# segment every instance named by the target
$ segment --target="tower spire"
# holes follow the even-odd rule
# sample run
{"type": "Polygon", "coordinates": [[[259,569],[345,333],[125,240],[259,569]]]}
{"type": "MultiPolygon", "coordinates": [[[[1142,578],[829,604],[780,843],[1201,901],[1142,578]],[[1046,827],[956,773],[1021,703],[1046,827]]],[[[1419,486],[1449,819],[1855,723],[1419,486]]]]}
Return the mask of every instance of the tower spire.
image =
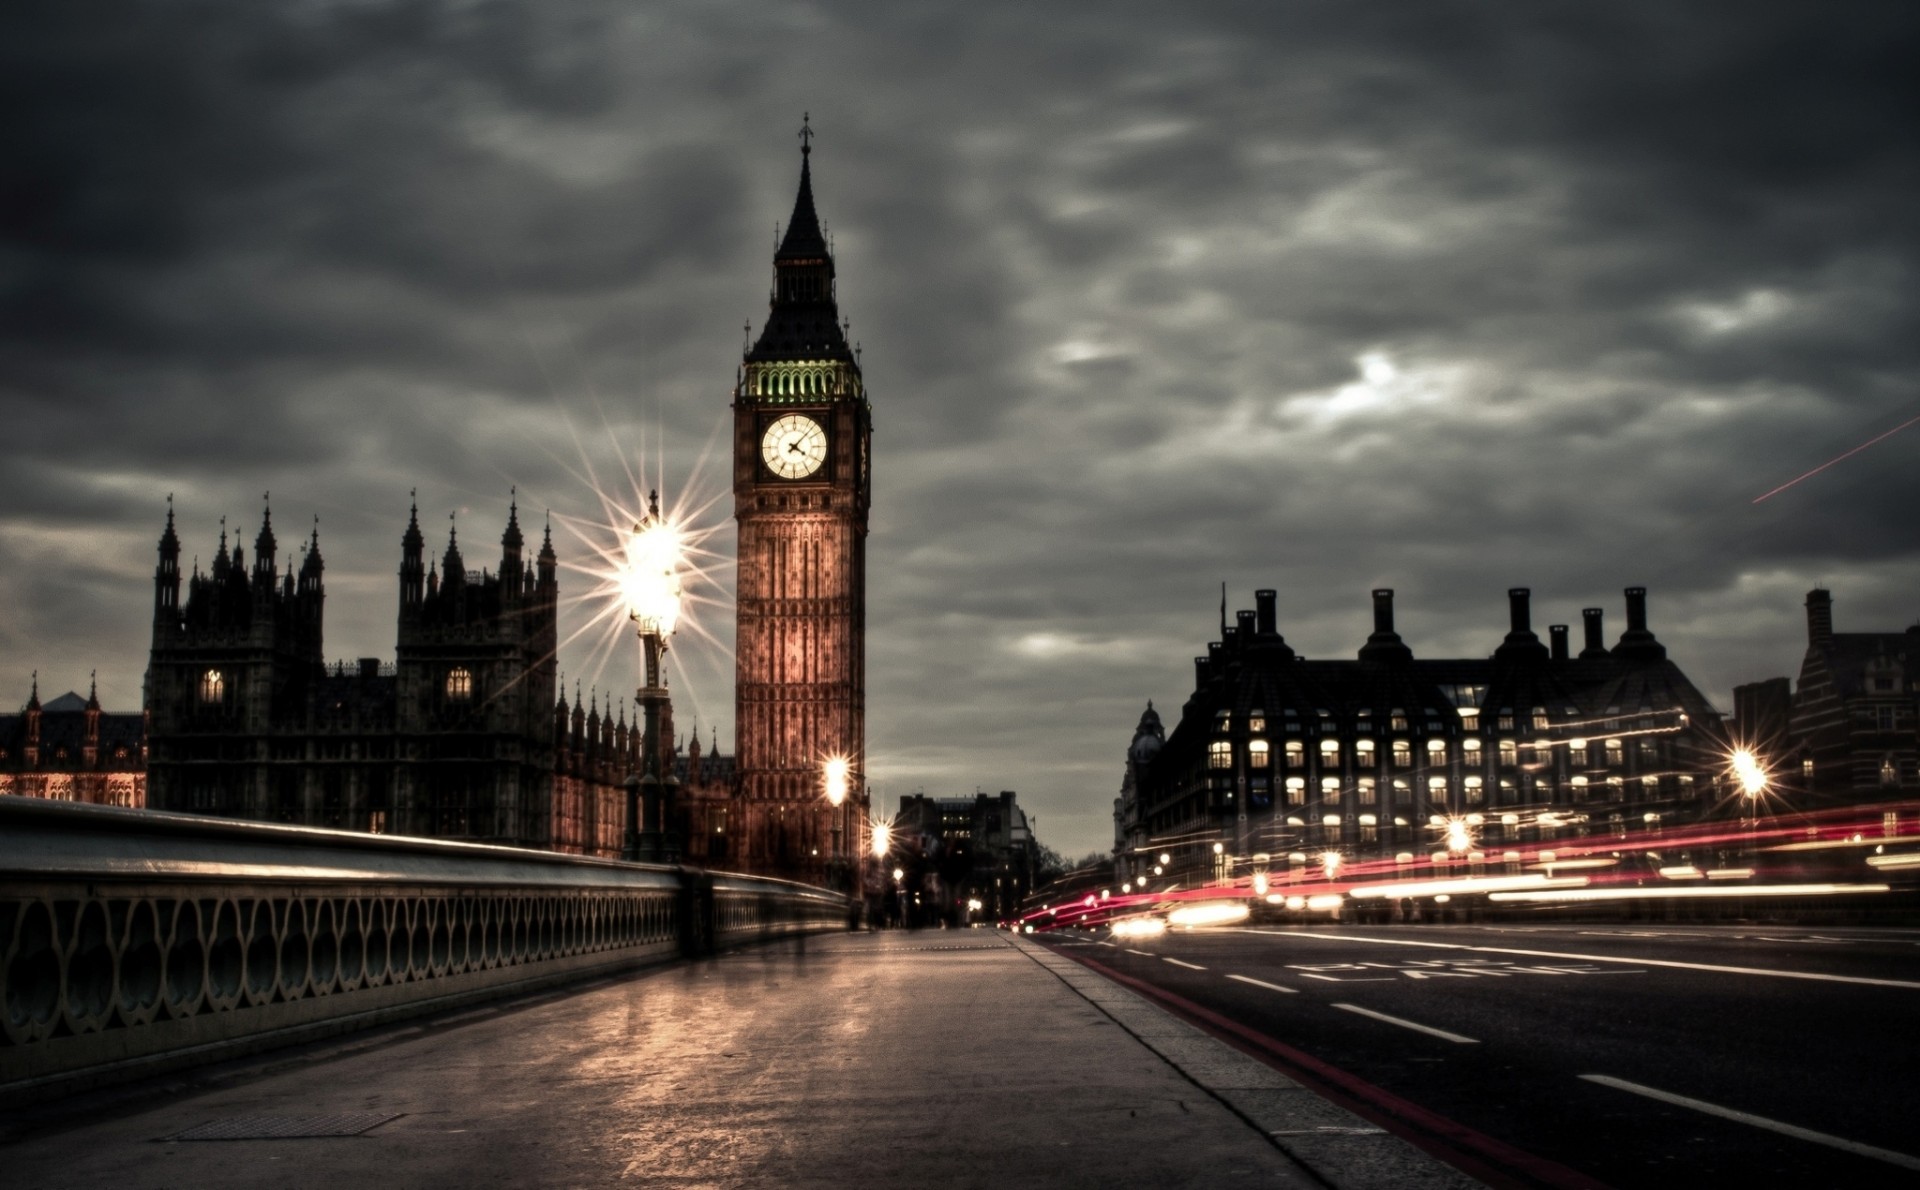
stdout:
{"type": "Polygon", "coordinates": [[[748,360],[834,359],[852,361],[836,308],[834,262],[816,210],[811,181],[811,141],[815,135],[807,115],[801,130],[802,167],[792,215],[778,241],[774,259],[775,282],[768,321],[747,355],[748,360]]]}

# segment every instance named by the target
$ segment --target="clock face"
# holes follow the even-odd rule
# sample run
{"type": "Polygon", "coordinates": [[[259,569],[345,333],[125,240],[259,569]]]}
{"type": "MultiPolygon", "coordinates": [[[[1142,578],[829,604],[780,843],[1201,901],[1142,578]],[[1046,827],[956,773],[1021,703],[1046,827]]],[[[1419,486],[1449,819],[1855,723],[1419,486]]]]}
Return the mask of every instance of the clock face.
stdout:
{"type": "Polygon", "coordinates": [[[771,471],[782,478],[799,479],[811,475],[820,469],[826,457],[827,441],[824,429],[810,417],[798,414],[788,414],[778,418],[766,428],[762,441],[763,458],[771,471]]]}

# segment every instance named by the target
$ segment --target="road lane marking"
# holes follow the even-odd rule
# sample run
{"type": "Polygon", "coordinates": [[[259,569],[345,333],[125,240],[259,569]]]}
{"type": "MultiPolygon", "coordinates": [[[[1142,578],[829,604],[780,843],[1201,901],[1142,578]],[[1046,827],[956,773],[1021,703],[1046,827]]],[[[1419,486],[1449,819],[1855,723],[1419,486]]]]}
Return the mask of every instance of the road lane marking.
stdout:
{"type": "Polygon", "coordinates": [[[1180,960],[1172,957],[1163,956],[1163,961],[1186,968],[1194,970],[1205,970],[1208,969],[1203,966],[1180,960]]]}
{"type": "Polygon", "coordinates": [[[1236,974],[1228,974],[1225,978],[1269,990],[1286,994],[1298,994],[1297,989],[1271,983],[1236,974]]]}
{"type": "Polygon", "coordinates": [[[1478,1040],[1347,1003],[1333,1003],[1333,1007],[1460,1044],[1479,1044],[1478,1040]]]}
{"type": "Polygon", "coordinates": [[[1300,977],[1330,982],[1394,982],[1390,979],[1372,977],[1360,978],[1343,978],[1302,972],[1300,977]]]}
{"type": "Polygon", "coordinates": [[[1879,978],[1696,963],[1648,958],[1637,958],[1511,948],[1474,946],[1465,944],[1254,929],[1245,932],[1269,936],[1357,942],[1382,945],[1403,946],[1586,961],[1704,971],[1920,990],[1920,982],[1879,978]]]}
{"type": "Polygon", "coordinates": [[[1583,1080],[1738,1122],[1889,1163],[1906,1169],[1920,1171],[1920,1158],[1838,1137],[1714,1104],[1599,1074],[1578,1075],[1583,1080]]]}
{"type": "Polygon", "coordinates": [[[1126,953],[1137,955],[1144,957],[1155,957],[1152,953],[1130,948],[1126,948],[1126,953]]]}

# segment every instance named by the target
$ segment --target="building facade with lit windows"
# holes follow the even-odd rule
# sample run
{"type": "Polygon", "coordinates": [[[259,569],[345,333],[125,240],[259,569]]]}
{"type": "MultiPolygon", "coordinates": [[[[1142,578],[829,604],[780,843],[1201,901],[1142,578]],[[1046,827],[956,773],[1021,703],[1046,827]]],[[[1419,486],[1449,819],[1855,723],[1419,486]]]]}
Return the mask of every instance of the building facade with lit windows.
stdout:
{"type": "Polygon", "coordinates": [[[142,713],[103,712],[94,685],[85,699],[70,691],[41,704],[36,673],[28,700],[17,715],[0,715],[0,794],[126,807],[143,807],[147,797],[145,724],[142,713]]]}
{"type": "Polygon", "coordinates": [[[1032,891],[1034,844],[1031,827],[1012,790],[993,795],[978,793],[972,797],[938,798],[917,794],[904,796],[894,822],[894,836],[918,879],[913,885],[936,898],[941,916],[954,923],[1006,920],[1016,916],[1022,900],[1032,891]]]}
{"type": "Polygon", "coordinates": [[[1172,732],[1161,741],[1158,715],[1150,712],[1135,729],[1116,817],[1116,880],[1146,875],[1163,852],[1185,878],[1216,876],[1236,863],[1297,862],[1331,851],[1356,859],[1426,854],[1463,825],[1485,849],[1696,821],[1715,812],[1728,753],[1722,717],[1673,662],[1647,625],[1645,589],[1626,589],[1626,632],[1610,647],[1604,643],[1602,609],[1584,609],[1584,647],[1574,654],[1567,626],[1554,625],[1543,643],[1530,627],[1530,591],[1509,591],[1509,632],[1488,658],[1448,660],[1419,659],[1394,630],[1393,591],[1373,591],[1374,630],[1353,660],[1311,660],[1298,656],[1277,630],[1276,592],[1263,589],[1195,662],[1195,685],[1172,732]]]}
{"type": "Polygon", "coordinates": [[[1836,633],[1831,592],[1815,588],[1806,596],[1807,645],[1796,682],[1780,677],[1735,688],[1736,731],[1765,768],[1778,805],[1797,810],[1812,810],[1885,801],[1910,800],[1920,793],[1920,624],[1898,632],[1836,633]]]}
{"type": "MultiPolygon", "coordinates": [[[[606,856],[619,856],[626,829],[624,783],[642,751],[641,730],[597,695],[569,702],[559,687],[555,658],[558,578],[550,531],[529,563],[515,508],[510,507],[497,570],[468,569],[454,528],[440,557],[430,558],[415,508],[401,539],[396,659],[328,663],[323,652],[324,568],[316,526],[299,559],[280,571],[270,513],[264,513],[251,562],[223,530],[210,572],[183,576],[172,511],[158,545],[152,644],[147,673],[147,804],[153,808],[342,829],[477,841],[606,856]]],[[[663,749],[671,749],[671,719],[662,730],[663,749]]]]}

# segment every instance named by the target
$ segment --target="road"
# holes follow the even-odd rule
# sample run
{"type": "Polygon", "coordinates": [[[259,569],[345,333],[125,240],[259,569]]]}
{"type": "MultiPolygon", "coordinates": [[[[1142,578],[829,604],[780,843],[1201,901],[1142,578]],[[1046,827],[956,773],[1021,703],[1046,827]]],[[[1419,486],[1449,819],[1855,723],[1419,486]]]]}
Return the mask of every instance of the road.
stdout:
{"type": "Polygon", "coordinates": [[[1920,1045],[1920,930],[1805,929],[1752,926],[1366,926],[1330,925],[1215,928],[1128,939],[1101,933],[1064,932],[1041,936],[1063,952],[1167,998],[1193,1020],[1425,1146],[1478,1158],[1512,1184],[1648,1186],[1752,1185],[1777,1179],[1808,1186],[1920,1186],[1920,1045]]]}

